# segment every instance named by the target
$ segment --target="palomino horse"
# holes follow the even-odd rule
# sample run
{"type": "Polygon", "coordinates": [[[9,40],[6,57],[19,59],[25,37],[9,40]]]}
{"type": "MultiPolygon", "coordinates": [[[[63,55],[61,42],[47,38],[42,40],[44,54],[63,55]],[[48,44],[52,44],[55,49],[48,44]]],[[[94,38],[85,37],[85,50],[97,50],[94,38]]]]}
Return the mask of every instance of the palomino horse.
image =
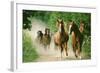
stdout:
{"type": "Polygon", "coordinates": [[[83,34],[82,34],[84,26],[82,25],[84,24],[80,24],[80,28],[78,28],[78,27],[72,20],[72,22],[69,26],[69,31],[71,35],[72,33],[72,44],[73,50],[75,54],[75,56],[80,58],[81,60],[81,51],[83,40],[83,34]]]}
{"type": "Polygon", "coordinates": [[[58,46],[61,52],[61,59],[62,57],[62,53],[65,49],[66,55],[67,56],[68,56],[67,49],[67,44],[69,37],[67,33],[66,31],[65,33],[64,24],[63,20],[57,20],[57,24],[58,30],[54,35],[54,40],[55,46],[58,46]]]}

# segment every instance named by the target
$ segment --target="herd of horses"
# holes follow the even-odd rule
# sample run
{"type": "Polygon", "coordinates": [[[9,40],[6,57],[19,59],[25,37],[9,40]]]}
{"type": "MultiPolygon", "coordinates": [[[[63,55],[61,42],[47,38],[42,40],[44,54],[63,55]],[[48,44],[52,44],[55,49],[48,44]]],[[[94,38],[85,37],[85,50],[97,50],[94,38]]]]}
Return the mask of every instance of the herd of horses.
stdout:
{"type": "Polygon", "coordinates": [[[43,35],[43,33],[40,29],[37,33],[37,42],[40,44],[38,45],[42,44],[43,45],[45,49],[50,48],[51,39],[50,30],[49,28],[45,28],[45,33],[43,35]]]}
{"type": "MultiPolygon", "coordinates": [[[[68,56],[68,45],[69,35],[71,35],[72,39],[72,46],[74,54],[76,58],[80,58],[81,60],[81,56],[82,48],[83,38],[84,24],[83,22],[80,22],[80,26],[78,27],[74,21],[70,20],[68,24],[67,25],[67,30],[65,29],[65,25],[63,20],[61,19],[57,19],[56,23],[57,21],[56,27],[57,25],[57,33],[56,31],[53,35],[53,39],[55,46],[57,46],[59,49],[61,53],[61,59],[62,57],[62,52],[65,51],[66,52],[66,56],[68,56]]],[[[43,45],[45,49],[46,48],[50,48],[51,39],[50,30],[49,28],[45,28],[45,32],[43,35],[43,33],[40,29],[37,33],[37,36],[39,43],[43,45]]]]}

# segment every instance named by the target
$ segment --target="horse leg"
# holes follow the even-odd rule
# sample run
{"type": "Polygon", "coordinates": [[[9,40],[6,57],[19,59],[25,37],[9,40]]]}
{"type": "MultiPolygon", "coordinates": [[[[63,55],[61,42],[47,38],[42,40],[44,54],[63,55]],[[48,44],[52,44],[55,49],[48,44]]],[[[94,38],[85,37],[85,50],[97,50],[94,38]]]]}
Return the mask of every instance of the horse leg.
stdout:
{"type": "Polygon", "coordinates": [[[76,53],[76,46],[74,42],[73,46],[73,50],[76,58],[78,57],[76,53]]]}
{"type": "Polygon", "coordinates": [[[67,44],[67,43],[66,41],[65,46],[66,56],[68,56],[67,47],[68,49],[67,44]]]}
{"type": "Polygon", "coordinates": [[[78,45],[77,53],[80,59],[81,59],[81,47],[79,42],[78,45]]]}
{"type": "Polygon", "coordinates": [[[63,49],[63,45],[61,45],[61,58],[62,60],[62,55],[63,49]]]}
{"type": "Polygon", "coordinates": [[[74,33],[72,33],[72,43],[73,51],[75,55],[75,57],[77,57],[76,50],[76,46],[77,42],[76,41],[76,37],[74,33]]]}

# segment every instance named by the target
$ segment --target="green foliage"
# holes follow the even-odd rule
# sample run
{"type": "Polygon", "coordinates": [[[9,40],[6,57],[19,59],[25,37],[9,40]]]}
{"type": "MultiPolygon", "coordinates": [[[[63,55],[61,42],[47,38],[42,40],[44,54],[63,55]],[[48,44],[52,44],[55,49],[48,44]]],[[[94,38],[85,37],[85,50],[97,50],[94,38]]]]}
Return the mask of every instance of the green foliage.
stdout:
{"type": "Polygon", "coordinates": [[[87,58],[91,58],[91,37],[90,36],[88,37],[83,38],[85,39],[83,46],[83,48],[82,49],[85,54],[86,59],[87,58]]]}
{"type": "Polygon", "coordinates": [[[26,28],[30,29],[31,27],[30,23],[31,25],[31,21],[27,19],[29,18],[27,17],[31,17],[30,16],[29,12],[28,12],[24,10],[23,11],[23,29],[28,29],[26,28]]]}
{"type": "Polygon", "coordinates": [[[23,62],[31,62],[38,58],[38,55],[36,51],[35,52],[35,47],[32,43],[32,41],[31,37],[27,31],[23,31],[23,62]]]}
{"type": "Polygon", "coordinates": [[[27,10],[23,10],[23,20],[24,18],[23,23],[25,23],[29,25],[31,21],[31,19],[29,23],[28,17],[29,18],[34,18],[39,19],[46,23],[46,27],[47,25],[51,30],[51,31],[55,32],[57,30],[56,25],[56,20],[59,18],[63,19],[65,23],[65,26],[67,24],[69,20],[71,20],[75,21],[75,22],[79,27],[79,25],[82,20],[85,24],[85,29],[84,34],[88,35],[88,36],[92,34],[90,34],[91,30],[90,27],[91,27],[90,23],[91,25],[91,14],[90,13],[86,13],[74,12],[64,12],[50,11],[37,11],[27,10]]]}

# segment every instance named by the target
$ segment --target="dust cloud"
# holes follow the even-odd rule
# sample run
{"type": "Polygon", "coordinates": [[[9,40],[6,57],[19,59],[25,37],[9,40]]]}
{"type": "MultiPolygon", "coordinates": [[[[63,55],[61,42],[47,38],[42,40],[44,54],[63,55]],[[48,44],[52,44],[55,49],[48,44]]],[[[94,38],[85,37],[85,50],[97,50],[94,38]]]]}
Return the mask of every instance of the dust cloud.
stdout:
{"type": "MultiPolygon", "coordinates": [[[[35,19],[32,19],[32,26],[31,31],[29,31],[30,34],[32,38],[33,44],[34,45],[35,45],[37,53],[39,54],[39,58],[35,61],[58,61],[62,59],[59,58],[61,58],[61,54],[59,49],[55,49],[54,40],[53,39],[53,35],[52,38],[50,45],[50,48],[45,49],[43,46],[36,41],[37,33],[38,30],[41,30],[44,34],[44,31],[46,27],[46,25],[43,21],[35,19]]],[[[65,55],[65,50],[63,53],[63,59],[62,60],[71,59],[76,59],[71,48],[70,50],[69,48],[72,46],[69,44],[69,41],[68,44],[69,45],[71,46],[69,46],[68,47],[68,52],[69,56],[67,58],[65,55]]],[[[57,46],[56,48],[58,48],[57,46]]]]}

